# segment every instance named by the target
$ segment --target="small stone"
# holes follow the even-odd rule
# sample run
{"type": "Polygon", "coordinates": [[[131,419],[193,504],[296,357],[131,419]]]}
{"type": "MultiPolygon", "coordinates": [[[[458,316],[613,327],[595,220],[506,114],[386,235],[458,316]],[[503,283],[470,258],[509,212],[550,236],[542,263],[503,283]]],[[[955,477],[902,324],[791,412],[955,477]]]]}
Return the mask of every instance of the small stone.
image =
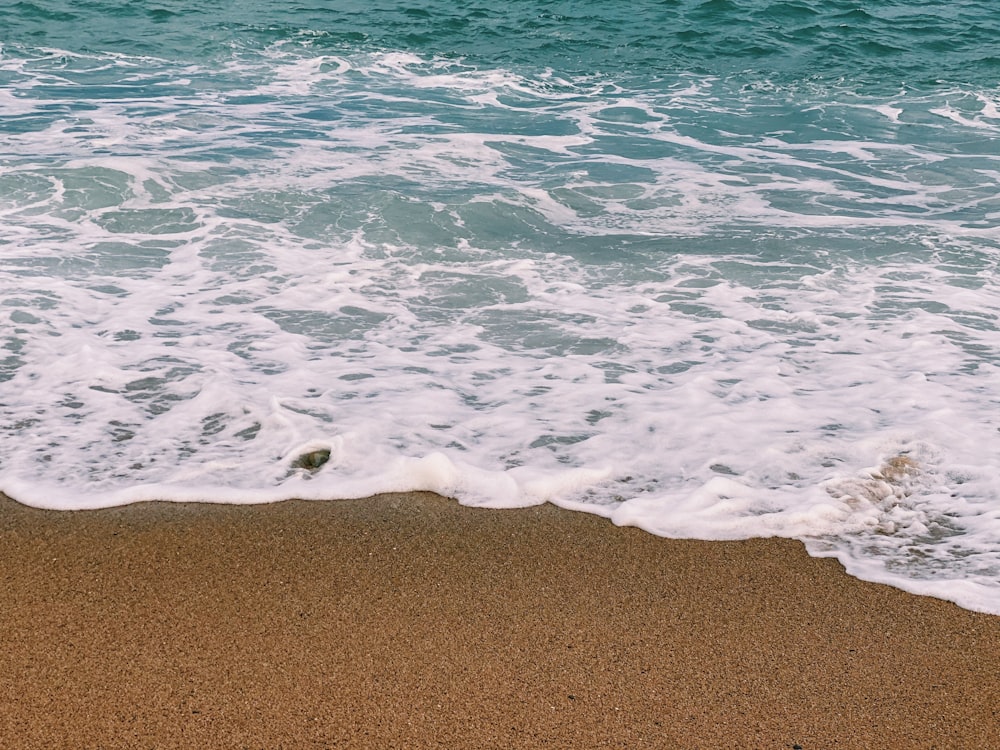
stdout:
{"type": "Polygon", "coordinates": [[[296,469],[303,469],[312,472],[317,472],[329,459],[331,454],[329,449],[321,449],[302,454],[292,462],[292,467],[296,469]]]}

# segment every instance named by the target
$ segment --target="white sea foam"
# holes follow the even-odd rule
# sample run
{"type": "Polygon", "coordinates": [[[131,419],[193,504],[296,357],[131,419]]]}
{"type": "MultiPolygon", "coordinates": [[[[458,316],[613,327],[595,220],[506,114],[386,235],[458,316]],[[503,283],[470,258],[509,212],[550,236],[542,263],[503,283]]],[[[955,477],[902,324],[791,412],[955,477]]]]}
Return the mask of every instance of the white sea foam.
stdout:
{"type": "MultiPolygon", "coordinates": [[[[936,120],[941,101],[863,102],[849,92],[797,105],[818,121],[796,133],[740,131],[744,118],[761,114],[718,79],[691,79],[625,97],[614,81],[563,81],[396,53],[324,57],[288,43],[232,60],[223,72],[129,60],[134,97],[105,97],[2,136],[0,151],[1,240],[0,489],[27,504],[75,509],[156,499],[238,502],[361,496],[393,490],[433,490],[470,504],[505,507],[551,501],[669,536],[729,539],[774,534],[805,539],[815,554],[837,554],[853,573],[1000,614],[1000,468],[998,231],[986,218],[997,199],[983,178],[996,155],[957,158],[936,120]],[[908,141],[849,119],[906,120],[919,106],[937,137],[908,141]],[[144,93],[144,81],[162,82],[165,69],[192,83],[191,92],[144,93]],[[308,468],[297,459],[316,451],[326,460],[308,468]]],[[[7,95],[30,117],[73,77],[54,79],[45,60],[13,62],[7,49],[2,62],[20,71],[7,95]]]]}

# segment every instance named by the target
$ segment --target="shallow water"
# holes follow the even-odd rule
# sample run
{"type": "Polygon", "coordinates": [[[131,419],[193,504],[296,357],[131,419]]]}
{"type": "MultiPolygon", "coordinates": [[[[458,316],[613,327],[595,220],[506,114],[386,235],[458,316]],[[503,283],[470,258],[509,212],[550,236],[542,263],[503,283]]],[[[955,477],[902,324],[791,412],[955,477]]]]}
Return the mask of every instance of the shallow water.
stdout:
{"type": "Polygon", "coordinates": [[[1000,304],[996,271],[1000,250],[1000,60],[991,47],[1000,23],[988,3],[735,2],[486,4],[305,2],[292,9],[261,2],[91,2],[15,3],[0,39],[0,491],[41,508],[83,508],[157,498],[233,502],[361,496],[388,490],[432,489],[470,504],[504,507],[551,501],[665,535],[716,539],[776,535],[805,539],[813,554],[837,555],[853,574],[1000,614],[1000,304]]]}

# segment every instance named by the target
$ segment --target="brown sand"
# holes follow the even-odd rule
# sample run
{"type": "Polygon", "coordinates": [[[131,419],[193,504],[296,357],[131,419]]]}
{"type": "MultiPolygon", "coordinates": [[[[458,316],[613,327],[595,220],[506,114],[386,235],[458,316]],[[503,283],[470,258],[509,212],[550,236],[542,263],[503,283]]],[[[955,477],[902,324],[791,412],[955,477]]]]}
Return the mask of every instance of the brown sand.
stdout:
{"type": "Polygon", "coordinates": [[[7,748],[181,747],[186,748],[793,748],[1000,748],[1000,617],[971,613],[951,604],[851,579],[834,560],[808,558],[799,542],[780,540],[716,543],[666,540],[549,506],[513,511],[474,511],[433,495],[394,495],[359,501],[242,507],[153,504],[93,512],[59,513],[32,510],[0,497],[0,536],[3,582],[0,592],[0,746],[7,748]]]}

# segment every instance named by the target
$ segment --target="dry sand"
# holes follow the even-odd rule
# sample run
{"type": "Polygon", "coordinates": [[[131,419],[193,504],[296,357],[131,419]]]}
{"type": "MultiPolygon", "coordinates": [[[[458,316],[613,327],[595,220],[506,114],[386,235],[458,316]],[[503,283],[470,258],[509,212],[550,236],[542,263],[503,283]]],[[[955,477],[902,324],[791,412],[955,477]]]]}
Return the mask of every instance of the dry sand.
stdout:
{"type": "Polygon", "coordinates": [[[417,494],[325,503],[294,502],[252,507],[152,504],[91,512],[61,513],[33,510],[0,497],[0,550],[3,579],[0,602],[0,746],[7,748],[425,748],[1000,748],[1000,618],[962,610],[951,604],[851,579],[834,560],[808,558],[799,542],[777,540],[719,543],[667,540],[550,506],[512,511],[474,511],[433,495],[417,494]]]}

